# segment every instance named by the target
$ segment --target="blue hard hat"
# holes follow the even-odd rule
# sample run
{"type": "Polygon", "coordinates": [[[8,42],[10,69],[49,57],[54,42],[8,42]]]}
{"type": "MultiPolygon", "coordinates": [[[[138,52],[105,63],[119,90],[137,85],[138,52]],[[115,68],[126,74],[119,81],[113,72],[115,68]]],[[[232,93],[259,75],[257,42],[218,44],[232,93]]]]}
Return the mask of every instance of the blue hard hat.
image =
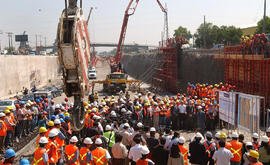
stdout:
{"type": "Polygon", "coordinates": [[[54,121],[56,118],[56,116],[54,115],[51,116],[51,121],[54,121]]]}
{"type": "Polygon", "coordinates": [[[66,122],[61,118],[60,117],[60,122],[62,123],[66,122]]]}
{"type": "Polygon", "coordinates": [[[20,160],[20,165],[30,165],[29,161],[27,159],[24,159],[20,160]]]}
{"type": "Polygon", "coordinates": [[[58,114],[59,118],[64,118],[64,115],[62,114],[58,114]]]}
{"type": "Polygon", "coordinates": [[[69,120],[70,118],[70,116],[66,116],[65,119],[65,120],[69,120]]]}
{"type": "Polygon", "coordinates": [[[24,101],[20,101],[19,104],[21,105],[26,103],[24,101]]]}
{"type": "Polygon", "coordinates": [[[8,159],[12,157],[17,156],[17,155],[13,149],[9,149],[7,150],[6,151],[4,156],[7,160],[8,159]]]}
{"type": "Polygon", "coordinates": [[[38,99],[35,100],[37,101],[35,102],[40,103],[40,100],[38,99]]]}

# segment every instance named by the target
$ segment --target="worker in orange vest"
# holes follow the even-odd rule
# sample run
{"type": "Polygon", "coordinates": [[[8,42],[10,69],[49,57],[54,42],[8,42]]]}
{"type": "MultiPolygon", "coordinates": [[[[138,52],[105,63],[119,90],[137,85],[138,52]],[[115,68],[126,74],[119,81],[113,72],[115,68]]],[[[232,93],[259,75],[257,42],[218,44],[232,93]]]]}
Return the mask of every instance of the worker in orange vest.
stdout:
{"type": "Polygon", "coordinates": [[[206,151],[207,157],[206,161],[207,163],[205,164],[208,164],[209,161],[209,165],[214,165],[214,160],[212,158],[215,151],[215,144],[212,140],[212,133],[210,132],[206,132],[205,137],[206,135],[206,140],[204,142],[204,146],[206,151]]]}
{"type": "Polygon", "coordinates": [[[159,116],[160,110],[158,106],[158,103],[154,102],[153,109],[153,124],[154,126],[158,131],[159,127],[159,116]]]}
{"type": "Polygon", "coordinates": [[[136,161],[136,165],[145,165],[154,164],[151,160],[147,158],[147,157],[150,152],[147,146],[143,146],[141,150],[141,156],[142,154],[141,158],[136,161]]]}
{"type": "Polygon", "coordinates": [[[78,165],[79,163],[79,150],[77,146],[76,145],[77,141],[78,143],[78,138],[75,136],[73,136],[70,140],[70,144],[66,146],[65,147],[65,155],[66,161],[68,165],[78,165]]]}
{"type": "Polygon", "coordinates": [[[108,165],[109,158],[110,160],[111,158],[111,157],[109,153],[106,149],[102,148],[102,140],[99,138],[98,137],[95,141],[96,149],[95,149],[91,152],[92,154],[92,164],[97,165],[108,165]]]}
{"type": "Polygon", "coordinates": [[[240,165],[242,157],[242,150],[243,144],[238,141],[238,134],[237,132],[233,132],[232,135],[232,141],[230,142],[231,146],[230,152],[231,151],[233,155],[233,158],[231,160],[231,164],[234,165],[238,165],[238,164],[240,165]]]}
{"type": "Polygon", "coordinates": [[[55,165],[58,161],[57,145],[55,141],[55,140],[58,135],[58,130],[56,129],[52,129],[48,135],[49,138],[48,143],[46,147],[46,150],[48,154],[49,162],[50,165],[55,165]]]}
{"type": "Polygon", "coordinates": [[[39,146],[39,142],[41,137],[47,137],[45,135],[47,131],[48,130],[44,127],[40,127],[39,130],[39,134],[36,141],[36,145],[37,149],[39,146]]]}
{"type": "Polygon", "coordinates": [[[1,165],[13,165],[14,161],[14,160],[17,155],[13,149],[10,149],[6,150],[6,151],[4,155],[4,159],[5,158],[0,164],[1,165]]]}
{"type": "Polygon", "coordinates": [[[262,163],[258,161],[259,157],[259,153],[257,151],[253,150],[251,150],[248,154],[249,157],[248,158],[250,162],[250,165],[264,165],[262,163]]]}
{"type": "Polygon", "coordinates": [[[6,115],[4,113],[0,113],[0,153],[3,153],[4,151],[4,147],[3,149],[4,145],[4,141],[7,134],[7,127],[4,121],[6,115]]]}
{"type": "Polygon", "coordinates": [[[58,157],[58,161],[59,163],[57,164],[62,164],[63,162],[63,156],[62,158],[63,152],[63,148],[65,144],[65,141],[66,137],[65,137],[63,128],[61,128],[61,123],[60,119],[55,119],[54,122],[55,129],[59,130],[58,131],[58,135],[55,140],[55,141],[57,145],[58,157]]]}
{"type": "Polygon", "coordinates": [[[85,138],[83,142],[84,144],[84,145],[80,150],[79,152],[80,156],[80,165],[91,165],[92,155],[90,151],[90,148],[93,143],[91,139],[92,138],[86,137],[88,138],[85,138]]]}
{"type": "Polygon", "coordinates": [[[252,143],[254,150],[258,151],[258,150],[260,146],[259,142],[258,141],[259,135],[257,133],[253,133],[252,137],[253,141],[252,143]]]}
{"type": "MultiPolygon", "coordinates": [[[[230,143],[226,141],[227,137],[226,133],[222,132],[220,134],[220,141],[224,141],[225,143],[225,148],[229,150],[231,149],[231,143],[230,143]]],[[[218,143],[217,149],[221,148],[220,147],[218,143]]]]}
{"type": "Polygon", "coordinates": [[[185,139],[185,138],[181,136],[179,139],[179,146],[178,146],[181,153],[182,153],[184,160],[184,165],[188,165],[188,149],[185,145],[184,147],[185,139]]]}
{"type": "Polygon", "coordinates": [[[54,122],[53,121],[49,121],[47,124],[48,128],[47,127],[47,131],[45,135],[48,139],[49,136],[48,136],[50,132],[54,127],[54,122]]]}
{"type": "Polygon", "coordinates": [[[5,139],[5,147],[7,148],[10,144],[12,137],[13,131],[16,125],[15,126],[15,122],[12,118],[10,114],[11,114],[10,110],[9,109],[7,106],[8,109],[5,110],[5,115],[6,115],[5,119],[5,123],[7,128],[7,135],[5,139]]]}
{"type": "Polygon", "coordinates": [[[46,146],[48,143],[48,139],[44,136],[40,138],[38,144],[39,142],[38,146],[39,146],[34,153],[33,165],[49,165],[49,160],[48,155],[46,150],[46,146]]]}

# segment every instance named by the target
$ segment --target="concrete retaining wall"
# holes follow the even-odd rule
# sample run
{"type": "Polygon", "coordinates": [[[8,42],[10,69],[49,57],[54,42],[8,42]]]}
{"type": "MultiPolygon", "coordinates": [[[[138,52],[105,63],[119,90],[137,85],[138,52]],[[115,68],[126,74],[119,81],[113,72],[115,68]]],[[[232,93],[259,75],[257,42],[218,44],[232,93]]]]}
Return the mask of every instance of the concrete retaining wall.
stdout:
{"type": "MultiPolygon", "coordinates": [[[[183,51],[183,55],[179,55],[180,61],[178,68],[178,85],[177,83],[178,89],[182,92],[186,90],[186,86],[187,82],[196,83],[211,83],[211,84],[225,81],[224,80],[224,68],[223,61],[218,61],[213,58],[213,54],[217,54],[220,50],[210,50],[209,55],[206,50],[200,51],[196,50],[194,51],[183,51]]],[[[154,54],[150,54],[128,55],[124,55],[122,59],[124,66],[126,72],[133,77],[140,79],[140,75],[144,74],[144,72],[156,62],[158,57],[158,53],[154,54]]],[[[151,79],[148,79],[148,83],[151,83],[151,79]]],[[[151,77],[155,74],[150,74],[151,77]]]]}
{"type": "Polygon", "coordinates": [[[38,86],[47,84],[51,80],[55,80],[59,74],[60,68],[59,70],[58,57],[56,56],[38,56],[8,55],[1,55],[0,58],[0,97],[1,97],[13,94],[22,90],[23,87],[28,87],[26,88],[31,89],[34,85],[38,86]]]}

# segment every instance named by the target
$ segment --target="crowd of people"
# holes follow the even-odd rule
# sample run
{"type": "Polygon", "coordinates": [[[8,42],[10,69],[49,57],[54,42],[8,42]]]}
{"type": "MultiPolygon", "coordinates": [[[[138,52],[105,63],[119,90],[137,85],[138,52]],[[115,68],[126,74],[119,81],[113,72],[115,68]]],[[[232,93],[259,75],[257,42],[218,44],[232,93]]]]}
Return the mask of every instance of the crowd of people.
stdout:
{"type": "Polygon", "coordinates": [[[266,45],[268,42],[268,40],[265,34],[255,34],[257,35],[243,36],[242,35],[241,42],[241,50],[243,55],[248,54],[263,54],[264,52],[265,47],[266,49],[266,45]]]}
{"type": "MultiPolygon", "coordinates": [[[[4,113],[0,113],[0,147],[4,153],[4,146],[6,150],[1,164],[13,164],[16,155],[15,151],[11,149],[13,141],[27,135],[38,127],[39,134],[36,140],[36,148],[33,156],[33,165],[40,165],[66,164],[71,165],[83,164],[103,165],[107,164],[116,165],[154,165],[183,165],[194,164],[205,165],[209,164],[226,165],[230,164],[235,165],[241,164],[248,165],[265,165],[270,163],[270,149],[269,145],[270,129],[267,130],[267,136],[260,137],[256,132],[252,136],[253,142],[244,142],[244,135],[239,135],[235,132],[228,137],[224,132],[216,132],[216,128],[218,123],[218,95],[217,90],[229,91],[234,90],[234,87],[228,84],[217,84],[213,85],[203,84],[194,84],[188,83],[187,93],[169,97],[161,97],[150,92],[144,93],[139,93],[133,97],[127,93],[118,97],[112,96],[104,96],[104,98],[93,95],[90,96],[88,102],[84,102],[84,107],[86,114],[84,127],[79,133],[72,130],[70,111],[73,106],[66,97],[62,104],[55,104],[53,100],[49,100],[43,97],[33,102],[19,102],[15,110],[9,106],[4,113]],[[186,130],[192,131],[193,137],[184,137],[186,130]]],[[[30,164],[28,160],[24,159],[20,161],[22,165],[30,164]]]]}

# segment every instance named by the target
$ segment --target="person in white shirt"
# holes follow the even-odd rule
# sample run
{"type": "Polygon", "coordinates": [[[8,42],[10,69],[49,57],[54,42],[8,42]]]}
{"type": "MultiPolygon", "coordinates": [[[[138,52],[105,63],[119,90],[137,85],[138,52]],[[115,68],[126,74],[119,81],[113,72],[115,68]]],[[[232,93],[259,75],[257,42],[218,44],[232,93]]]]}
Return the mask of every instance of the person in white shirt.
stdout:
{"type": "Polygon", "coordinates": [[[138,135],[139,136],[135,136],[133,140],[136,144],[137,145],[135,145],[132,147],[131,147],[128,157],[131,161],[131,165],[136,165],[136,161],[142,157],[141,151],[143,148],[144,147],[140,144],[141,142],[142,141],[140,136],[138,135]]]}
{"type": "Polygon", "coordinates": [[[224,141],[220,141],[219,143],[220,147],[220,149],[214,153],[213,158],[214,161],[216,165],[230,165],[230,159],[234,157],[233,156],[230,150],[226,149],[225,147],[225,143],[224,141]]]}
{"type": "Polygon", "coordinates": [[[186,111],[186,105],[183,104],[183,101],[181,101],[180,105],[177,106],[177,107],[179,111],[178,125],[180,130],[183,130],[185,127],[186,111]]]}
{"type": "Polygon", "coordinates": [[[169,149],[167,148],[169,144],[170,143],[172,138],[171,134],[171,130],[167,128],[165,128],[165,135],[161,136],[166,139],[165,146],[164,144],[164,149],[169,149]]]}

